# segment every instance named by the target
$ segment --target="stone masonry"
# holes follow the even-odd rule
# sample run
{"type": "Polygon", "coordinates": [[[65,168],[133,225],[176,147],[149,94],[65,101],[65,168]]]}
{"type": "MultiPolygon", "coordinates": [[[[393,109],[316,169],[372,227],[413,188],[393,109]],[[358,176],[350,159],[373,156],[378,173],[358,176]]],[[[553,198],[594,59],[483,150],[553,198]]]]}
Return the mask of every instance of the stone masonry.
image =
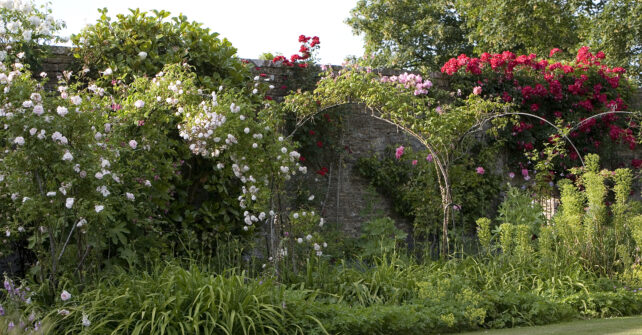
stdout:
{"type": "MultiPolygon", "coordinates": [[[[400,228],[409,228],[409,222],[405,222],[392,211],[392,207],[385,195],[379,194],[370,187],[369,182],[355,171],[354,166],[359,158],[370,156],[375,153],[382,153],[388,146],[409,145],[419,148],[419,143],[395,126],[371,117],[357,106],[345,108],[343,129],[340,142],[347,150],[340,155],[338,160],[330,164],[330,172],[325,179],[316,178],[318,183],[326,183],[324,188],[328,194],[318,195],[323,197],[323,214],[329,222],[333,222],[344,228],[345,232],[353,236],[358,235],[360,223],[376,217],[389,216],[395,220],[400,228]]],[[[264,73],[270,78],[275,88],[268,93],[278,102],[290,91],[288,86],[302,72],[297,69],[272,64],[268,61],[256,60],[246,60],[255,66],[254,70],[255,74],[264,73]]],[[[52,85],[55,85],[56,79],[65,70],[73,67],[75,61],[69,47],[51,47],[52,56],[43,63],[43,71],[47,72],[52,85]]],[[[635,109],[642,109],[642,89],[637,92],[631,107],[635,109]]],[[[444,81],[438,72],[431,76],[436,85],[444,85],[444,81]]],[[[382,70],[388,74],[396,74],[394,71],[382,70]]]]}

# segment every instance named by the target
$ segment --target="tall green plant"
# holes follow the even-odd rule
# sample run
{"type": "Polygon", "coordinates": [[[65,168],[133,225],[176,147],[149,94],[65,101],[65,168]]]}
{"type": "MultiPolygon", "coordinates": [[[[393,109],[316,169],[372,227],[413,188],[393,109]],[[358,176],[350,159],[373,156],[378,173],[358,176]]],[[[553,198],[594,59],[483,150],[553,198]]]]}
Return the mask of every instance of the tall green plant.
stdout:
{"type": "Polygon", "coordinates": [[[618,271],[629,268],[636,256],[637,241],[631,236],[632,230],[631,222],[636,222],[634,217],[637,213],[635,202],[630,199],[631,177],[631,172],[625,169],[620,169],[614,172],[606,170],[599,171],[599,156],[590,153],[586,158],[586,170],[574,169],[578,177],[576,181],[577,186],[568,181],[560,182],[561,196],[561,209],[554,219],[554,230],[561,244],[568,252],[559,254],[568,261],[575,258],[579,258],[586,269],[604,274],[612,274],[618,271]],[[609,207],[607,201],[610,190],[615,198],[615,203],[609,207]],[[611,189],[607,186],[610,182],[614,183],[611,189]]]}
{"type": "Polygon", "coordinates": [[[477,227],[477,234],[480,244],[482,248],[485,252],[490,253],[491,251],[491,239],[492,237],[490,227],[491,221],[487,218],[481,218],[476,221],[477,227]]]}
{"type": "Polygon", "coordinates": [[[156,266],[151,273],[142,273],[138,276],[132,276],[124,271],[120,271],[107,278],[93,290],[73,296],[63,306],[67,312],[61,313],[54,310],[44,320],[52,325],[53,331],[58,334],[69,334],[85,332],[93,334],[179,334],[183,333],[198,334],[302,334],[301,330],[296,325],[297,321],[288,309],[284,288],[267,281],[260,281],[248,278],[243,274],[210,274],[194,266],[184,269],[176,265],[170,264],[165,266],[156,266]]]}
{"type": "Polygon", "coordinates": [[[502,251],[504,254],[508,255],[512,253],[514,249],[515,243],[515,226],[509,223],[502,223],[499,227],[499,240],[502,251]]]}
{"type": "Polygon", "coordinates": [[[505,223],[510,223],[516,225],[527,225],[531,234],[537,234],[540,226],[542,226],[546,221],[543,212],[542,206],[538,203],[526,192],[516,187],[509,187],[505,198],[498,210],[498,221],[505,223]]]}
{"type": "Polygon", "coordinates": [[[389,254],[395,251],[397,246],[400,246],[404,243],[407,233],[395,227],[395,221],[387,217],[383,218],[378,218],[364,223],[361,228],[360,246],[362,249],[362,256],[368,259],[378,256],[389,254]]]}

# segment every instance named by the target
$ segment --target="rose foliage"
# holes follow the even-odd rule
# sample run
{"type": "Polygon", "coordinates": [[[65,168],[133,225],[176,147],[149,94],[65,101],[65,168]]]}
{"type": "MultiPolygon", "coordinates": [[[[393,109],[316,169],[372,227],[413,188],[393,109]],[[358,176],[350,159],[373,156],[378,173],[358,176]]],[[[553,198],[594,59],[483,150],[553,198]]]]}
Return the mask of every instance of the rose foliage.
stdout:
{"type": "MultiPolygon", "coordinates": [[[[557,125],[579,149],[579,155],[566,140],[566,155],[562,154],[564,159],[558,166],[558,173],[562,168],[579,165],[579,157],[591,152],[609,153],[620,144],[633,151],[639,142],[639,116],[628,112],[628,104],[633,86],[625,76],[625,69],[619,67],[611,68],[603,64],[606,55],[602,52],[593,53],[586,47],[581,47],[572,61],[565,59],[565,54],[555,47],[550,52],[549,57],[539,58],[535,55],[516,55],[508,51],[497,54],[484,53],[477,57],[470,57],[463,54],[446,62],[440,70],[448,76],[453,88],[467,92],[478,86],[484,99],[493,100],[500,99],[504,102],[513,104],[518,112],[531,114],[535,116],[522,116],[506,135],[515,138],[510,142],[513,150],[530,154],[535,159],[543,158],[544,146],[553,143],[559,136],[558,131],[539,117],[557,125]]],[[[526,163],[521,161],[513,161],[514,165],[526,163]]]]}
{"type": "MultiPolygon", "coordinates": [[[[193,226],[177,224],[172,215],[173,204],[180,198],[180,184],[198,182],[183,173],[196,158],[213,174],[237,184],[236,205],[241,209],[240,220],[233,222],[235,232],[249,234],[259,225],[270,223],[276,216],[288,218],[272,200],[293,175],[306,173],[307,169],[299,164],[300,155],[291,141],[280,134],[283,119],[275,104],[260,98],[267,89],[267,78],[259,77],[242,87],[223,85],[214,90],[203,87],[193,67],[186,63],[167,65],[153,76],[135,77],[131,82],[114,80],[130,74],[107,67],[89,75],[97,77],[95,81],[73,83],[71,72],[66,72],[55,93],[43,90],[46,79],[34,79],[29,67],[20,62],[23,56],[19,43],[5,47],[6,56],[0,67],[0,135],[0,225],[4,233],[2,255],[10,254],[20,246],[27,249],[33,257],[30,272],[35,280],[46,282],[54,289],[62,282],[85,278],[111,264],[133,264],[169,253],[177,246],[176,242],[194,230],[193,226]]],[[[309,236],[301,250],[312,250],[312,230],[300,229],[298,238],[309,236]]],[[[322,219],[313,213],[306,216],[306,222],[317,223],[322,219]]],[[[313,249],[319,256],[322,246],[317,243],[313,249]]]]}

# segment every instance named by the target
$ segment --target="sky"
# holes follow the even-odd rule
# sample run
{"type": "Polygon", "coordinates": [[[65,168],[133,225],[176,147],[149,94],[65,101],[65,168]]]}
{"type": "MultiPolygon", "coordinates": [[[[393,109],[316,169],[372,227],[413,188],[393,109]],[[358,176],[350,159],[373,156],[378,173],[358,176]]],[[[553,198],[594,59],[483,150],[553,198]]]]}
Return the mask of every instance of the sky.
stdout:
{"type": "MultiPolygon", "coordinates": [[[[219,33],[221,38],[227,38],[238,51],[238,56],[244,58],[257,58],[264,52],[279,53],[289,56],[299,51],[298,36],[302,34],[309,36],[319,36],[321,42],[318,57],[319,62],[325,64],[341,64],[347,55],[359,56],[363,55],[363,41],[361,37],[353,35],[351,28],[344,23],[351,9],[355,7],[357,0],[300,0],[296,1],[268,0],[139,0],[51,0],[48,6],[52,9],[54,18],[64,20],[68,26],[60,35],[65,36],[80,32],[83,27],[96,21],[99,16],[97,9],[107,7],[112,21],[118,13],[128,13],[128,8],[139,8],[143,10],[160,9],[168,11],[174,16],[181,13],[187,16],[189,20],[199,22],[213,31],[219,33]]],[[[36,4],[47,4],[47,0],[35,0],[36,4]]]]}

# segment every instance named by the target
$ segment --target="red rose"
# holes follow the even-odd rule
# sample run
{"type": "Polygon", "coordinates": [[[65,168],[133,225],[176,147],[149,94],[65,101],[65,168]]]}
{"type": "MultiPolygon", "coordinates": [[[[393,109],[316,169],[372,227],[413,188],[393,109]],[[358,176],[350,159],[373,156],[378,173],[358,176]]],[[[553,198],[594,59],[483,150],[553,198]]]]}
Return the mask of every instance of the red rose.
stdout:
{"type": "Polygon", "coordinates": [[[321,169],[316,172],[316,173],[320,175],[325,176],[329,171],[327,167],[322,167],[321,169]]]}

